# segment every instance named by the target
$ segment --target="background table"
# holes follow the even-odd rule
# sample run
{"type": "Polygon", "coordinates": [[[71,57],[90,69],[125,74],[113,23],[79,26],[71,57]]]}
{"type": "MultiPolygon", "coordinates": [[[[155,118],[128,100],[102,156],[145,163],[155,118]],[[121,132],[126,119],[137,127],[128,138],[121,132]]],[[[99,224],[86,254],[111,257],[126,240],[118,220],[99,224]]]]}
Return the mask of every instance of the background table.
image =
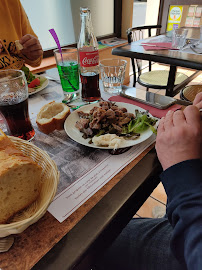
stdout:
{"type": "MultiPolygon", "coordinates": [[[[168,85],[166,91],[166,95],[170,96],[174,96],[186,85],[197,76],[199,75],[202,69],[202,54],[193,54],[187,53],[183,51],[171,50],[154,50],[146,51],[141,44],[143,40],[139,40],[139,41],[129,44],[117,47],[112,50],[112,54],[115,55],[138,59],[147,60],[164,64],[170,64],[170,69],[168,81],[168,85]],[[178,66],[193,69],[197,71],[180,84],[174,87],[175,75],[177,67],[178,66]]],[[[149,42],[152,38],[144,39],[144,43],[149,42]]],[[[157,37],[153,37],[154,40],[157,37]]]]}

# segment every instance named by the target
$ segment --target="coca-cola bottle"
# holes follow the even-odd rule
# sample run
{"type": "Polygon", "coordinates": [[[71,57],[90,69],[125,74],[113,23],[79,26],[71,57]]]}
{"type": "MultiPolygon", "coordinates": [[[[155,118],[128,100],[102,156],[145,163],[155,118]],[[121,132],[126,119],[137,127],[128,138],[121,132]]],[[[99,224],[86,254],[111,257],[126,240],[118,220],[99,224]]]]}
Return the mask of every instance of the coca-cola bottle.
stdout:
{"type": "Polygon", "coordinates": [[[81,28],[78,44],[77,44],[79,60],[79,66],[82,88],[81,92],[82,96],[82,100],[90,102],[100,100],[101,94],[100,96],[99,81],[99,60],[98,45],[97,40],[93,32],[90,9],[86,8],[80,8],[81,28]]]}

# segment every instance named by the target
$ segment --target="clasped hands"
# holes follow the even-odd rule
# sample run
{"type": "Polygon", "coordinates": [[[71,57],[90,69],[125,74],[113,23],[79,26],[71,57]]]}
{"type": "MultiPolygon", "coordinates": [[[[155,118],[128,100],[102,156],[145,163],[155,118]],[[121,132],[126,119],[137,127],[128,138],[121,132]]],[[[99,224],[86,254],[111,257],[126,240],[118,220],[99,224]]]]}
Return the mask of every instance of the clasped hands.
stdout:
{"type": "Polygon", "coordinates": [[[202,148],[202,124],[200,112],[199,110],[202,109],[202,93],[199,93],[196,97],[192,105],[185,108],[184,111],[180,110],[174,112],[170,110],[160,121],[158,128],[157,136],[156,141],[156,149],[159,160],[164,170],[180,162],[187,160],[194,159],[198,159],[202,158],[201,152],[202,148]]]}

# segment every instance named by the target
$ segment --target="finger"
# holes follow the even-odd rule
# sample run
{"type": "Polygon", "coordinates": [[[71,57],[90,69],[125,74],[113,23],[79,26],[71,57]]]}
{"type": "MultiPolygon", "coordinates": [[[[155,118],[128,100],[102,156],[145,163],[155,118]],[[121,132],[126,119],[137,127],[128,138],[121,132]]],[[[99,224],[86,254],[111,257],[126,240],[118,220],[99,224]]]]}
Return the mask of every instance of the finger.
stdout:
{"type": "Polygon", "coordinates": [[[27,34],[23,36],[19,41],[22,45],[26,42],[34,37],[35,36],[29,35],[31,34],[27,34]]]}
{"type": "Polygon", "coordinates": [[[37,59],[38,58],[44,54],[41,53],[33,53],[29,54],[23,54],[23,55],[31,60],[37,59]]]}
{"type": "Polygon", "coordinates": [[[34,51],[42,50],[42,48],[40,44],[36,44],[25,48],[23,47],[24,52],[28,52],[26,53],[34,51]]]}
{"type": "Polygon", "coordinates": [[[160,133],[165,132],[164,124],[165,118],[164,117],[162,118],[161,119],[158,126],[158,130],[157,134],[160,133]]]}
{"type": "Polygon", "coordinates": [[[187,123],[188,124],[192,127],[195,126],[200,127],[200,113],[197,107],[196,107],[192,105],[191,106],[187,106],[184,111],[184,115],[187,123]]]}
{"type": "Polygon", "coordinates": [[[195,105],[200,111],[202,108],[202,101],[196,104],[195,105]]]}
{"type": "Polygon", "coordinates": [[[167,111],[169,112],[167,113],[164,121],[164,126],[165,130],[170,129],[173,125],[173,113],[175,112],[171,111],[167,111]]]}
{"type": "Polygon", "coordinates": [[[197,94],[193,102],[193,105],[195,105],[201,102],[202,100],[202,92],[201,92],[197,94]]]}
{"type": "Polygon", "coordinates": [[[33,51],[32,50],[31,55],[37,56],[41,56],[43,53],[43,51],[41,50],[36,50],[38,51],[33,51]]]}
{"type": "Polygon", "coordinates": [[[43,51],[35,51],[31,53],[26,53],[22,52],[25,57],[31,60],[35,60],[42,56],[43,56],[43,51]]]}
{"type": "Polygon", "coordinates": [[[174,126],[178,126],[183,125],[186,121],[183,111],[179,110],[178,109],[175,113],[174,111],[173,118],[173,124],[174,126]]]}
{"type": "Polygon", "coordinates": [[[38,41],[38,39],[34,38],[32,38],[26,41],[26,42],[22,44],[25,49],[35,46],[39,46],[37,45],[41,46],[40,45],[38,41]]]}

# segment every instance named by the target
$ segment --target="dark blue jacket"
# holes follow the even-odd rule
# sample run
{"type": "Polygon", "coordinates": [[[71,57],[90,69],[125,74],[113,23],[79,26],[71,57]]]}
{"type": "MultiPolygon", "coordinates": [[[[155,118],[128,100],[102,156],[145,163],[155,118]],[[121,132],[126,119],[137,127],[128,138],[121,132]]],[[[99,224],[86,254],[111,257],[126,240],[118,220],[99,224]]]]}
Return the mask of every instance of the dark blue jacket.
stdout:
{"type": "Polygon", "coordinates": [[[171,243],[171,249],[178,260],[186,264],[188,269],[193,270],[202,270],[202,161],[197,159],[195,160],[188,160],[177,164],[167,169],[161,175],[161,179],[165,188],[168,198],[167,212],[168,218],[174,230],[171,243]]]}

